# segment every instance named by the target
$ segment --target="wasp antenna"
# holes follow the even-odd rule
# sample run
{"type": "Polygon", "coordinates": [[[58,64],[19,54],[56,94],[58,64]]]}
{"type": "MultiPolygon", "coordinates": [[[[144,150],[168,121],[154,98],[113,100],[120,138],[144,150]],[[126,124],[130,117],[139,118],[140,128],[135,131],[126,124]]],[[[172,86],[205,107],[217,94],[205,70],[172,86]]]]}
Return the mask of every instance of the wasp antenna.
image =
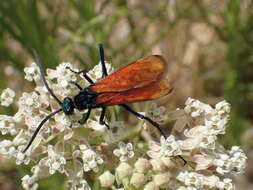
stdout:
{"type": "Polygon", "coordinates": [[[102,67],[103,77],[107,76],[108,75],[105,64],[104,55],[104,49],[102,44],[100,42],[99,44],[99,49],[100,59],[102,67]]]}
{"type": "Polygon", "coordinates": [[[61,107],[62,103],[61,101],[60,101],[49,87],[49,86],[45,78],[45,74],[44,69],[42,65],[39,57],[35,49],[32,49],[32,52],[35,59],[35,62],[39,68],[42,80],[44,84],[49,92],[58,103],[61,107]]]}
{"type": "Polygon", "coordinates": [[[28,144],[24,150],[21,152],[25,153],[31,145],[38,133],[46,121],[48,120],[53,116],[59,112],[62,111],[62,108],[59,109],[51,113],[43,119],[39,125],[36,129],[28,144]]]}

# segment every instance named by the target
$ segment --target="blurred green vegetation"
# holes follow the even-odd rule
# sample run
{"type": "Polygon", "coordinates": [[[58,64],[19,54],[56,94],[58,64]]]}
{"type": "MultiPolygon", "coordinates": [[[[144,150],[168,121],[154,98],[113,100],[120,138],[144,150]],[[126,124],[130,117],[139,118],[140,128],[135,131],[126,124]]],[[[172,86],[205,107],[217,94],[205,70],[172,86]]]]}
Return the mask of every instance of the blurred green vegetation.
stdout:
{"type": "MultiPolygon", "coordinates": [[[[54,67],[62,61],[70,61],[74,63],[78,63],[84,68],[91,69],[98,61],[97,43],[104,43],[106,57],[116,68],[126,64],[138,58],[154,53],[162,53],[166,59],[175,64],[184,72],[186,67],[191,74],[190,80],[195,82],[188,81],[180,85],[181,89],[191,88],[191,93],[186,92],[181,94],[177,94],[178,98],[174,103],[177,107],[184,102],[186,96],[203,99],[208,103],[215,104],[217,100],[226,99],[232,106],[230,126],[222,140],[226,146],[240,144],[242,136],[252,125],[253,115],[252,107],[253,93],[253,6],[251,1],[241,0],[222,1],[216,0],[210,1],[190,0],[186,1],[176,0],[141,1],[137,0],[101,0],[93,1],[71,0],[67,1],[59,0],[52,1],[20,0],[2,0],[0,4],[0,89],[10,87],[19,93],[29,89],[29,85],[19,80],[23,74],[23,68],[32,62],[31,52],[32,48],[37,50],[45,67],[54,67]],[[197,23],[204,23],[206,27],[214,32],[212,40],[204,45],[197,41],[199,48],[197,52],[197,59],[185,65],[183,60],[189,43],[195,40],[194,36],[206,35],[202,33],[192,34],[191,27],[197,23]],[[10,67],[16,71],[10,74],[6,71],[10,67]]],[[[51,184],[55,184],[54,189],[62,189],[61,182],[61,177],[57,176],[42,184],[39,189],[52,189],[51,184]]],[[[0,108],[1,114],[14,113],[15,107],[7,109],[0,108]]],[[[249,142],[243,146],[249,148],[253,146],[253,142],[249,142]]],[[[11,164],[9,170],[16,173],[15,167],[11,164]]],[[[20,178],[24,172],[18,172],[20,178]]],[[[11,178],[12,176],[7,175],[3,178],[11,178]]],[[[2,171],[0,175],[5,175],[2,171]]],[[[185,76],[180,74],[181,78],[185,76]]]]}

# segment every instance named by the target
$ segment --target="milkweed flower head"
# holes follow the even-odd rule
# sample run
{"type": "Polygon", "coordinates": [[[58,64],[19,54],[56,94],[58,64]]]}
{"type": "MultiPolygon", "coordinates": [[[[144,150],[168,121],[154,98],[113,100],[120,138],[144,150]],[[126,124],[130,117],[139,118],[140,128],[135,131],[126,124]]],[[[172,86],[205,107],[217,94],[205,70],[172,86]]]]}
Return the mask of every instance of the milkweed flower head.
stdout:
{"type": "Polygon", "coordinates": [[[2,106],[8,107],[9,105],[13,103],[16,93],[11,89],[9,88],[5,88],[7,89],[3,90],[0,96],[0,101],[2,106]]]}
{"type": "MultiPolygon", "coordinates": [[[[247,157],[240,147],[234,146],[227,150],[218,141],[218,135],[224,135],[227,129],[231,105],[225,101],[221,101],[213,107],[198,100],[188,98],[183,108],[169,111],[164,107],[153,103],[150,108],[143,113],[158,123],[163,124],[168,120],[175,122],[170,134],[166,137],[158,135],[154,135],[148,130],[149,124],[140,120],[136,126],[132,126],[126,122],[106,119],[110,129],[99,123],[99,111],[93,110],[92,114],[85,125],[78,122],[87,113],[76,110],[73,115],[67,116],[62,112],[58,113],[45,123],[29,149],[24,153],[23,151],[39,124],[49,113],[59,109],[59,105],[46,89],[41,78],[38,66],[34,63],[29,67],[25,68],[25,79],[35,84],[34,91],[24,93],[16,100],[17,111],[13,116],[7,115],[0,115],[0,132],[4,135],[8,135],[14,137],[0,141],[0,153],[6,157],[15,159],[16,164],[32,164],[31,173],[24,176],[21,180],[24,189],[38,189],[40,180],[59,173],[66,176],[69,189],[74,190],[84,189],[90,190],[97,181],[102,187],[114,190],[142,189],[147,190],[172,189],[187,190],[215,189],[230,190],[234,189],[233,178],[243,172],[245,168],[247,157]],[[140,131],[145,131],[146,138],[139,138],[140,131]],[[184,165],[182,158],[186,161],[184,165]]],[[[70,82],[76,82],[84,88],[90,84],[81,75],[77,75],[65,67],[78,71],[71,63],[62,63],[54,69],[47,69],[45,78],[56,96],[61,100],[67,96],[72,98],[80,91],[70,82]]],[[[0,99],[3,106],[9,106],[14,100],[15,92],[8,90],[3,91],[0,99]]],[[[100,63],[87,73],[95,81],[101,78],[101,66],[100,63]]],[[[114,69],[110,64],[106,63],[108,73],[112,73],[114,69]]]]}

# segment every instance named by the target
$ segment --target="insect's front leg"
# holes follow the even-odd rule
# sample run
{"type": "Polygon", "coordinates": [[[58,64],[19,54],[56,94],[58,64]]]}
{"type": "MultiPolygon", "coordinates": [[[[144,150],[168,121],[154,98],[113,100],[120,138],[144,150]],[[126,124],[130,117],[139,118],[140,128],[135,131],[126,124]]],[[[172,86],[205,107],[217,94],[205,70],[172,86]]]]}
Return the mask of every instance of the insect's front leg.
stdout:
{"type": "Polygon", "coordinates": [[[82,90],[82,88],[78,83],[74,81],[70,81],[70,83],[74,85],[80,90],[82,90]]]}
{"type": "Polygon", "coordinates": [[[102,107],[102,111],[100,117],[99,122],[101,125],[105,125],[108,129],[110,128],[108,124],[104,121],[105,114],[106,112],[106,108],[104,107],[102,107]]]}
{"type": "Polygon", "coordinates": [[[104,56],[104,49],[102,44],[99,44],[99,49],[100,59],[102,67],[102,78],[107,77],[105,76],[109,76],[108,75],[105,63],[104,56]]]}
{"type": "Polygon", "coordinates": [[[74,73],[78,75],[83,74],[84,78],[91,84],[94,84],[93,80],[88,76],[86,70],[76,71],[75,71],[69,67],[66,67],[66,69],[67,69],[74,73]]]}
{"type": "Polygon", "coordinates": [[[91,112],[91,108],[89,108],[87,113],[84,113],[81,120],[77,121],[81,124],[85,124],[87,121],[89,117],[91,112]]]}

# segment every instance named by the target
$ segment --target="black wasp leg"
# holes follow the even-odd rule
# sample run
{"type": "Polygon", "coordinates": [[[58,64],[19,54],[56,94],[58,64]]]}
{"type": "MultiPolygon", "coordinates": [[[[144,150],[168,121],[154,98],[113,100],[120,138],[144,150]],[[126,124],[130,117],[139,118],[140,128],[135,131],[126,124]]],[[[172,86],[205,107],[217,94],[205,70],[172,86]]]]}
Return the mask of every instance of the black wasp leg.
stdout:
{"type": "Polygon", "coordinates": [[[89,108],[87,113],[84,113],[82,119],[80,120],[79,121],[80,124],[85,124],[89,117],[91,112],[91,108],[89,108]]]}
{"type": "Polygon", "coordinates": [[[161,130],[160,125],[148,117],[145,116],[133,110],[128,106],[124,104],[119,105],[121,106],[131,113],[137,117],[141,119],[143,119],[149,122],[150,123],[159,130],[160,133],[166,138],[166,137],[165,133],[161,130]]]}
{"type": "Polygon", "coordinates": [[[107,77],[105,76],[109,76],[108,75],[105,63],[104,56],[104,49],[102,44],[99,44],[99,49],[100,59],[102,67],[102,78],[107,77]]]}
{"type": "Polygon", "coordinates": [[[70,67],[66,67],[66,69],[67,69],[74,73],[80,75],[78,74],[83,74],[84,78],[91,84],[94,84],[93,80],[88,76],[85,70],[77,71],[72,70],[70,67]]]}
{"type": "Polygon", "coordinates": [[[78,83],[74,81],[70,81],[70,83],[74,85],[80,90],[82,90],[82,88],[78,83]]]}
{"type": "MultiPolygon", "coordinates": [[[[158,123],[157,123],[151,119],[150,118],[138,113],[139,112],[136,112],[133,110],[128,106],[124,104],[119,105],[121,106],[131,113],[137,117],[141,119],[143,119],[149,122],[150,123],[159,130],[159,132],[165,137],[163,138],[167,138],[165,134],[161,129],[158,123]]],[[[184,164],[184,165],[188,162],[180,155],[178,155],[179,158],[183,160],[184,164]]]]}
{"type": "Polygon", "coordinates": [[[106,108],[104,107],[102,107],[102,111],[100,117],[99,122],[101,125],[105,125],[108,129],[110,128],[108,124],[104,121],[105,114],[106,112],[106,108]]]}

